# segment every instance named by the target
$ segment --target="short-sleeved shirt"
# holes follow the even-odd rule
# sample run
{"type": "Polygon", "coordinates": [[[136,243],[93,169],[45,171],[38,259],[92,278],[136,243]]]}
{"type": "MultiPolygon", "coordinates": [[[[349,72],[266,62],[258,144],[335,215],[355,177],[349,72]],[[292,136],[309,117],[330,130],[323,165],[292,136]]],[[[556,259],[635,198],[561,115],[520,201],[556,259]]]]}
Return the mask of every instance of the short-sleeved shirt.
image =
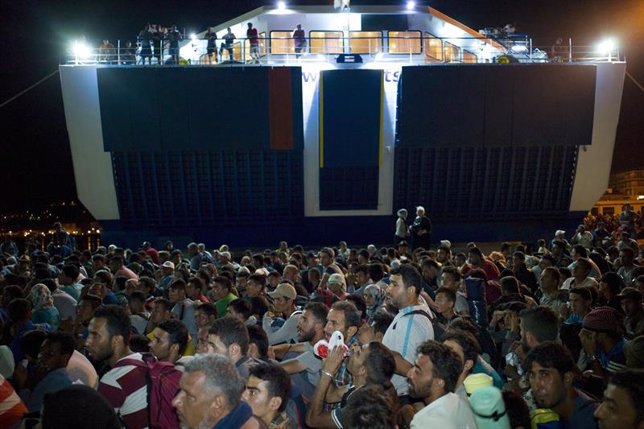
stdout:
{"type": "MultiPolygon", "coordinates": [[[[429,308],[424,305],[414,305],[400,310],[388,328],[383,338],[383,344],[391,350],[399,353],[406,360],[412,364],[415,360],[417,347],[425,341],[434,339],[434,333],[432,324],[429,318],[421,314],[409,314],[415,311],[421,310],[431,315],[429,308]]],[[[405,377],[395,374],[392,378],[392,382],[399,396],[406,395],[408,391],[408,385],[405,377]]]]}
{"type": "Polygon", "coordinates": [[[258,33],[256,28],[252,28],[247,30],[247,39],[248,39],[251,46],[255,46],[259,45],[258,33]]]}
{"type": "Polygon", "coordinates": [[[135,353],[121,359],[117,364],[100,379],[98,390],[108,401],[113,407],[115,411],[121,418],[126,427],[129,429],[145,428],[149,426],[148,422],[147,401],[147,387],[145,369],[123,362],[125,359],[132,360],[143,360],[141,353],[135,353]]]}

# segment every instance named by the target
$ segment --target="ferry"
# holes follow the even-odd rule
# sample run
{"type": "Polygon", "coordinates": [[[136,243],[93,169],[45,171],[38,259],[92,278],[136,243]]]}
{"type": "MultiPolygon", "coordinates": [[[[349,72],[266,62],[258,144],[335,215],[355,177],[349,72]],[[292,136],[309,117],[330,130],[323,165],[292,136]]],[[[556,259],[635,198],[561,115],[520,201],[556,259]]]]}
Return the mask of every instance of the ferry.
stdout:
{"type": "Polygon", "coordinates": [[[556,229],[573,230],[607,189],[624,82],[625,64],[615,52],[601,58],[576,57],[572,46],[554,63],[551,54],[533,47],[528,35],[476,30],[428,6],[280,6],[264,6],[181,40],[177,57],[162,44],[155,63],[141,64],[140,52],[124,51],[119,42],[109,59],[72,54],[59,69],[78,198],[103,227],[105,240],[136,246],[143,241],[225,243],[237,248],[273,246],[281,240],[311,246],[345,241],[358,245],[392,243],[397,209],[423,206],[433,223],[432,240],[470,241],[531,240],[551,237],[556,229]],[[217,36],[215,53],[208,54],[207,37],[217,36]],[[236,36],[231,46],[220,49],[227,32],[236,36]],[[246,37],[249,25],[257,30],[257,42],[246,37]],[[304,42],[293,37],[298,25],[304,35],[304,42]]]}

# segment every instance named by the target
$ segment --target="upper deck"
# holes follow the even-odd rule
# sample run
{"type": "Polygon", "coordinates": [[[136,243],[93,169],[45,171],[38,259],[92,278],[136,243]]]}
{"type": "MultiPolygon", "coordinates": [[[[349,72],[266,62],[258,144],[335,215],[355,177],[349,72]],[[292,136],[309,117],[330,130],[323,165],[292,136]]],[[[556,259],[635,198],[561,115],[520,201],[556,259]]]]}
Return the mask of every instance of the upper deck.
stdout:
{"type": "Polygon", "coordinates": [[[198,33],[181,35],[178,57],[172,52],[168,35],[151,30],[145,33],[135,45],[128,46],[125,41],[117,41],[108,49],[76,45],[63,60],[64,64],[77,64],[141,65],[145,64],[168,65],[178,63],[184,65],[234,65],[238,64],[287,65],[306,63],[333,63],[340,62],[424,64],[518,62],[590,62],[619,60],[618,48],[609,48],[607,52],[600,52],[583,45],[573,46],[572,40],[566,39],[552,46],[534,46],[529,35],[488,28],[477,31],[431,7],[371,6],[357,6],[342,11],[329,6],[264,6],[198,33]],[[258,30],[259,42],[257,58],[253,58],[250,41],[246,36],[249,23],[258,30]],[[305,46],[297,52],[293,32],[300,24],[305,36],[305,46]],[[216,53],[208,52],[208,34],[216,34],[216,53]],[[235,37],[230,47],[222,48],[228,28],[235,37]],[[143,51],[141,39],[150,39],[149,61],[143,51]]]}

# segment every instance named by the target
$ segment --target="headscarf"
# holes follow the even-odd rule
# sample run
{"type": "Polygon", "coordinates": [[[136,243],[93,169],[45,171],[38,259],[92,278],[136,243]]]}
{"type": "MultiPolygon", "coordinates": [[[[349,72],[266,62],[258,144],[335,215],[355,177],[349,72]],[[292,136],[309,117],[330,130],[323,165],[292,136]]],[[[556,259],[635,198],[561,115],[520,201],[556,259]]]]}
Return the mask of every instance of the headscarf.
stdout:
{"type": "Polygon", "coordinates": [[[34,311],[35,310],[43,309],[53,306],[53,298],[51,292],[47,286],[41,283],[38,283],[32,287],[30,294],[30,299],[32,303],[34,311]]]}
{"type": "Polygon", "coordinates": [[[364,290],[363,294],[371,295],[374,299],[374,305],[367,305],[367,315],[369,318],[373,317],[376,312],[380,306],[384,298],[384,292],[378,285],[374,284],[369,284],[364,290]]]}

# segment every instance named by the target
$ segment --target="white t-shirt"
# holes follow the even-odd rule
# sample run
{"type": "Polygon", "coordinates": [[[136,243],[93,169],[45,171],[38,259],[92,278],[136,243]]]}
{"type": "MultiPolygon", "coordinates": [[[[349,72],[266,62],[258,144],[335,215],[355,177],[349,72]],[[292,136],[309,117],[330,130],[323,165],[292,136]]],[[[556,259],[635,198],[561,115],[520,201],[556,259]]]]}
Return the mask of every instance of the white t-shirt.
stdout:
{"type": "Polygon", "coordinates": [[[592,286],[593,287],[598,288],[598,284],[596,280],[591,277],[587,277],[582,283],[581,285],[576,285],[574,284],[575,280],[574,277],[569,277],[571,278],[566,279],[562,285],[561,289],[564,290],[569,290],[573,288],[574,287],[588,287],[592,286]]]}
{"type": "Polygon", "coordinates": [[[415,415],[410,424],[411,429],[425,429],[429,428],[452,429],[477,429],[474,415],[468,403],[464,402],[459,395],[450,392],[429,404],[417,413],[415,415]]]}
{"type": "MultiPolygon", "coordinates": [[[[423,310],[431,316],[432,314],[427,305],[417,305],[404,308],[398,313],[388,328],[383,338],[383,344],[391,350],[400,353],[401,356],[410,363],[414,362],[416,358],[416,351],[419,345],[428,340],[434,340],[434,333],[431,321],[425,316],[421,314],[415,314],[409,315],[409,313],[419,310],[423,310]]],[[[392,376],[392,382],[399,396],[406,395],[408,391],[407,378],[399,375],[392,376]]]]}

